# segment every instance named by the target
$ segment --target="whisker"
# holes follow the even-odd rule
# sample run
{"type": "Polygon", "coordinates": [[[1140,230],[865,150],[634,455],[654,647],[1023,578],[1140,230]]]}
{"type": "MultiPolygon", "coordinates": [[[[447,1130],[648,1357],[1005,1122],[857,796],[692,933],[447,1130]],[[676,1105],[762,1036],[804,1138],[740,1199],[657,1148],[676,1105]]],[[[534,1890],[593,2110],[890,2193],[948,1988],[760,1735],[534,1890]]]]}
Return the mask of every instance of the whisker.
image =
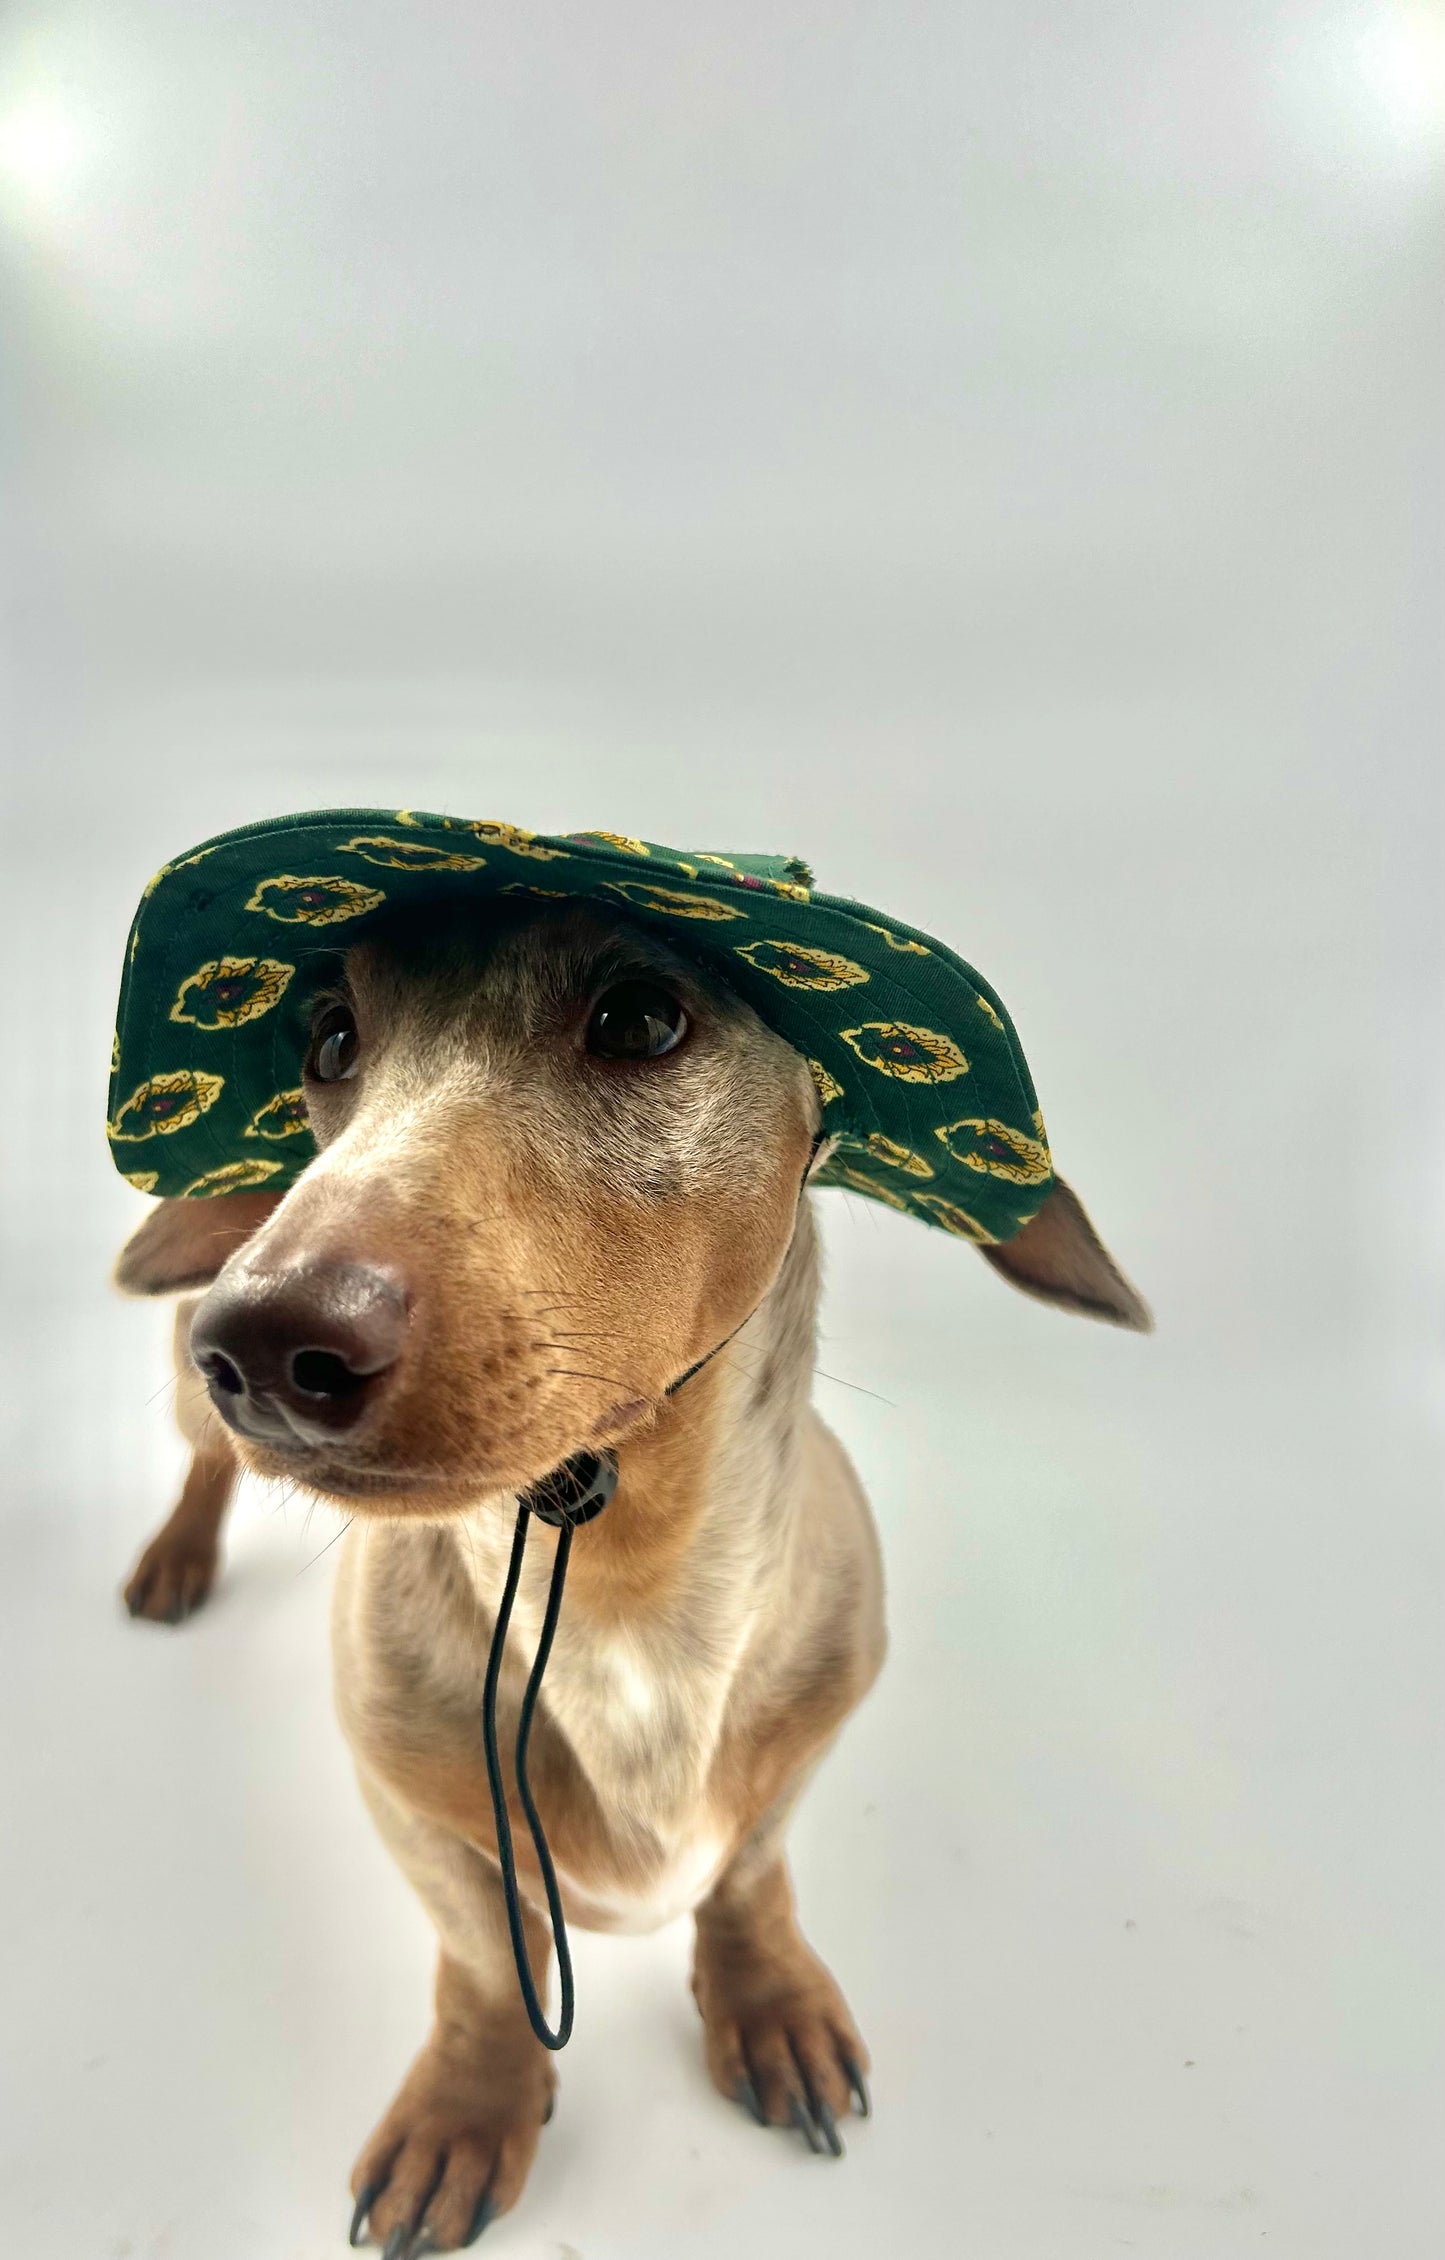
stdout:
{"type": "Polygon", "coordinates": [[[320,1550],[308,1560],[296,1574],[298,1578],[304,1571],[315,1564],[345,1533],[351,1527],[355,1514],[347,1516],[340,1527],[320,1550]]]}
{"type": "Polygon", "coordinates": [[[606,1385],[625,1389],[628,1385],[621,1377],[609,1376],[578,1369],[554,1368],[545,1369],[549,1375],[583,1379],[600,1382],[606,1385]]]}
{"type": "Polygon", "coordinates": [[[896,1401],[879,1393],[839,1376],[833,1375],[816,1366],[813,1370],[816,1377],[840,1386],[844,1386],[869,1397],[894,1409],[898,1409],[896,1401]]]}

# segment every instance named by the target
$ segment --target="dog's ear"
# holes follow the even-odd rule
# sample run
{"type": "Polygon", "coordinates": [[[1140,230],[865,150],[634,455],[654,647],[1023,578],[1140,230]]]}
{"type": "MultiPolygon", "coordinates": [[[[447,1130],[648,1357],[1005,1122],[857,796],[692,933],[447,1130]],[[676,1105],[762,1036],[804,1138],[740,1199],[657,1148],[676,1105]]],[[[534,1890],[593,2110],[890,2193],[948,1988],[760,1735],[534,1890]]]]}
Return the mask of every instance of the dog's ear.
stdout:
{"type": "Polygon", "coordinates": [[[161,1200],[123,1248],[113,1273],[115,1286],[128,1295],[153,1296],[180,1292],[209,1284],[232,1253],[243,1244],[273,1212],[284,1195],[275,1192],[255,1191],[201,1198],[161,1200]]]}
{"type": "Polygon", "coordinates": [[[1152,1331],[1154,1321],[1147,1305],[1119,1270],[1099,1240],[1079,1200],[1063,1181],[1058,1179],[1037,1213],[1017,1234],[1002,1244],[985,1246],[980,1250],[994,1267],[1022,1291],[1065,1308],[1141,1332],[1152,1331]]]}

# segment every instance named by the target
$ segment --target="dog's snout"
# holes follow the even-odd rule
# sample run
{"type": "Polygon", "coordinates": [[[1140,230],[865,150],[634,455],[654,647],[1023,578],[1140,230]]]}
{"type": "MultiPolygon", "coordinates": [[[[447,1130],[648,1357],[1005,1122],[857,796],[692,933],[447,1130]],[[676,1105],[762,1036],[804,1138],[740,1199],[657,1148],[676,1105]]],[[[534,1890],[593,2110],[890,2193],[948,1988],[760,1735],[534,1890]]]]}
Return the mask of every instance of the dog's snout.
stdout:
{"type": "Polygon", "coordinates": [[[353,1428],[379,1394],[401,1354],[408,1326],[408,1300],[397,1275],[378,1266],[355,1263],[315,1263],[272,1276],[249,1274],[218,1282],[198,1307],[191,1331],[191,1354],[222,1417],[240,1433],[258,1440],[320,1442],[353,1428]]]}

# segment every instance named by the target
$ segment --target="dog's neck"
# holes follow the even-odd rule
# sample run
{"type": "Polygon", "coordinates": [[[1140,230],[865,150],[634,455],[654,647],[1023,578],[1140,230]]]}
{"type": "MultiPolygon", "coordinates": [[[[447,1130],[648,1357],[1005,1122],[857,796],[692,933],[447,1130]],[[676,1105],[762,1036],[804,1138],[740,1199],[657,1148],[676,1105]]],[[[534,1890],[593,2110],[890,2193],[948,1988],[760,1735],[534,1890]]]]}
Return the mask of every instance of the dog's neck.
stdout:
{"type": "MultiPolygon", "coordinates": [[[[662,1405],[652,1426],[618,1446],[619,1486],[608,1508],[574,1537],[565,1614],[573,1631],[588,1621],[598,1632],[707,1611],[714,1634],[726,1638],[725,1623],[744,1615],[788,1540],[788,1492],[795,1473],[811,1386],[819,1280],[817,1234],[809,1196],[803,1195],[784,1262],[762,1303],[730,1341],[662,1405]]],[[[507,1504],[488,1500],[463,1519],[461,1558],[486,1606],[494,1605],[503,1540],[511,1535],[507,1504]]],[[[553,1548],[540,1530],[529,1555],[523,1598],[540,1602],[553,1548]]]]}
{"type": "Polygon", "coordinates": [[[811,1387],[819,1281],[817,1237],[810,1199],[801,1199],[793,1236],[777,1277],[761,1304],[733,1338],[663,1405],[652,1428],[620,1446],[618,1493],[605,1513],[578,1535],[573,1548],[572,1589],[581,1607],[628,1617],[663,1606],[701,1548],[714,1571],[726,1557],[762,1576],[786,1537],[786,1495],[796,1464],[811,1387]]]}
{"type": "MultiPolygon", "coordinates": [[[[653,1427],[620,1447],[618,1490],[606,1509],[574,1534],[565,1597],[543,1696],[542,1710],[585,1774],[636,1837],[663,1843],[676,1829],[693,1827],[716,1757],[737,1678],[750,1656],[786,1647],[793,1548],[802,1523],[808,1414],[819,1278],[815,1222],[805,1194],[786,1256],[764,1301],[733,1338],[664,1404],[653,1427]]],[[[485,1627],[494,1617],[511,1543],[515,1502],[495,1497],[416,1542],[426,1557],[471,1588],[485,1627]]],[[[554,1533],[533,1524],[508,1642],[516,1671],[525,1670],[535,1652],[555,1556],[554,1533]]]]}

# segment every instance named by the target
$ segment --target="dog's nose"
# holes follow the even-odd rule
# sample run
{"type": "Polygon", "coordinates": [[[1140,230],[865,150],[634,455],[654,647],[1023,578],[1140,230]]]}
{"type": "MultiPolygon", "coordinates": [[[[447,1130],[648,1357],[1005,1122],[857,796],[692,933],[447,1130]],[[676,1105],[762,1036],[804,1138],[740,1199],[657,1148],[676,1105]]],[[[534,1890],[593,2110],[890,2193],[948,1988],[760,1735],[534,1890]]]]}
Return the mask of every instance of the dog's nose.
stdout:
{"type": "Polygon", "coordinates": [[[198,1306],[190,1337],[191,1354],[222,1417],[238,1432],[259,1441],[322,1443],[356,1426],[400,1356],[407,1330],[407,1298],[396,1275],[372,1265],[331,1263],[218,1282],[198,1306]]]}

